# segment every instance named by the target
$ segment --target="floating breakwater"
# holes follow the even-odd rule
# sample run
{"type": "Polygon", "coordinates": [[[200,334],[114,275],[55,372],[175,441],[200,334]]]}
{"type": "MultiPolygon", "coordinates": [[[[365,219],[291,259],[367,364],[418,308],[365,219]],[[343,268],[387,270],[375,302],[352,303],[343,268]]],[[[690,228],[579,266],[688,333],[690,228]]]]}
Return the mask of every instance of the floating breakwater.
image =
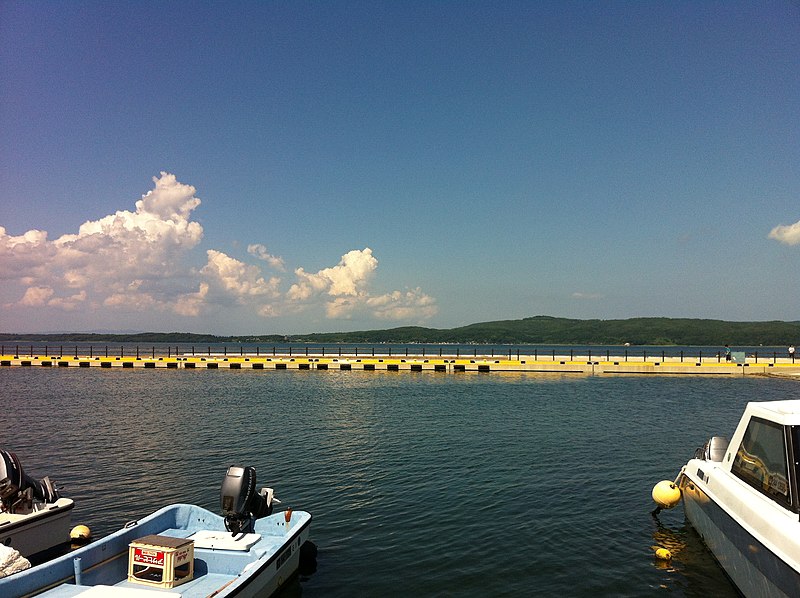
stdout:
{"type": "Polygon", "coordinates": [[[213,354],[201,355],[191,354],[155,356],[39,355],[0,355],[0,367],[57,367],[102,368],[190,369],[314,370],[331,371],[376,371],[466,373],[513,372],[597,375],[602,374],[703,375],[741,376],[754,375],[800,375],[800,363],[788,358],[747,357],[738,361],[726,361],[718,356],[643,356],[634,357],[605,355],[599,359],[591,356],[557,355],[542,357],[537,355],[485,356],[475,355],[470,357],[450,356],[437,357],[421,355],[392,356],[347,354],[332,356],[308,354],[304,355],[277,354],[269,356],[250,354],[235,355],[213,354]]]}

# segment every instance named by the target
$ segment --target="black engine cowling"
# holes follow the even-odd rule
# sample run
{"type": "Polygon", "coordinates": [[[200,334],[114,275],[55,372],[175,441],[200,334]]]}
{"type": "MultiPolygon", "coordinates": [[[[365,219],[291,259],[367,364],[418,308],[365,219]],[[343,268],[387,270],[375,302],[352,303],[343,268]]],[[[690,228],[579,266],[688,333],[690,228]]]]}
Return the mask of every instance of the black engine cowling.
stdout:
{"type": "Polygon", "coordinates": [[[15,453],[0,449],[0,498],[5,509],[11,511],[22,503],[36,499],[48,503],[53,503],[59,499],[60,495],[48,477],[38,480],[26,475],[18,458],[15,453]]]}
{"type": "Polygon", "coordinates": [[[271,490],[264,488],[260,493],[256,491],[256,468],[231,466],[227,471],[221,487],[221,506],[226,528],[234,534],[253,532],[254,521],[259,518],[270,515],[272,511],[272,501],[271,490]]]}

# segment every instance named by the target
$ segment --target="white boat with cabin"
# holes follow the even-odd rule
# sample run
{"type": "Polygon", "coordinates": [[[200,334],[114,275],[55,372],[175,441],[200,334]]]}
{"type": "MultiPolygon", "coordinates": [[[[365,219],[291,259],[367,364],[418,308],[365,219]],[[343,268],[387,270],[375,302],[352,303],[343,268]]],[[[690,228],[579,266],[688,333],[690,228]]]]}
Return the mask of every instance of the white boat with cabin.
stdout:
{"type": "Polygon", "coordinates": [[[800,596],[800,400],[748,403],[730,442],[724,437],[712,437],[683,468],[674,482],[661,482],[653,489],[653,497],[657,504],[656,514],[662,508],[670,508],[683,499],[686,518],[700,535],[728,576],[745,597],[800,596]]]}

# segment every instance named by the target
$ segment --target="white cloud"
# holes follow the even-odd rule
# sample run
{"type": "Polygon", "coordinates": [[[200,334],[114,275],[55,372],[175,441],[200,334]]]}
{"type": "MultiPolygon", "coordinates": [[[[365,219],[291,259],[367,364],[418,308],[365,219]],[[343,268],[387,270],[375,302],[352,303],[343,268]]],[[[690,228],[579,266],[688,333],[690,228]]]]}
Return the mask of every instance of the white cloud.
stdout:
{"type": "MultiPolygon", "coordinates": [[[[187,262],[203,238],[203,227],[190,218],[201,202],[193,186],[180,183],[174,175],[164,172],[153,178],[154,188],[135,202],[135,211],[121,210],[100,219],[83,223],[76,232],[49,241],[47,232],[35,229],[14,237],[0,226],[0,280],[7,299],[10,292],[19,291],[12,303],[6,303],[4,309],[48,309],[75,312],[82,309],[96,320],[105,312],[107,322],[112,313],[143,314],[159,311],[186,317],[198,317],[224,309],[237,311],[240,318],[256,316],[266,318],[309,312],[340,320],[353,317],[419,321],[437,313],[436,300],[417,289],[374,294],[369,285],[379,264],[370,248],[348,251],[337,264],[312,273],[299,266],[294,271],[295,281],[282,289],[282,278],[263,275],[260,265],[253,265],[214,249],[207,249],[205,266],[192,269],[187,262]]],[[[286,271],[284,259],[269,252],[263,243],[248,244],[246,252],[273,270],[286,271]]],[[[146,328],[145,316],[136,316],[146,328]]]]}
{"type": "Polygon", "coordinates": [[[52,244],[47,241],[47,232],[31,230],[19,236],[11,236],[7,234],[5,228],[0,227],[0,280],[10,280],[17,279],[24,280],[25,286],[34,286],[38,275],[43,272],[43,266],[55,255],[55,249],[52,244]]]}
{"type": "Polygon", "coordinates": [[[325,303],[325,315],[330,319],[350,319],[355,311],[357,311],[361,303],[352,297],[337,297],[332,300],[325,303]]]}
{"type": "Polygon", "coordinates": [[[373,257],[371,249],[367,248],[363,250],[354,250],[349,252],[342,257],[338,265],[321,270],[315,274],[305,272],[303,268],[298,268],[295,273],[299,281],[291,287],[288,293],[290,299],[302,301],[323,293],[334,297],[343,296],[357,296],[364,291],[363,287],[377,267],[377,259],[373,257]]]}
{"type": "Polygon", "coordinates": [[[221,252],[214,250],[207,250],[208,262],[200,272],[227,294],[236,298],[241,303],[246,303],[248,298],[257,297],[275,298],[279,295],[278,286],[280,282],[280,278],[272,278],[267,282],[260,274],[260,270],[257,266],[248,265],[221,252]]]}
{"type": "Polygon", "coordinates": [[[800,221],[790,225],[780,225],[773,228],[767,237],[773,239],[788,245],[796,245],[800,244],[800,221]]]}
{"type": "Polygon", "coordinates": [[[196,293],[189,293],[179,296],[175,302],[174,311],[179,315],[195,317],[200,315],[205,305],[205,299],[209,290],[209,285],[206,283],[201,283],[199,289],[196,293]]]}
{"type": "Polygon", "coordinates": [[[53,295],[54,291],[52,288],[46,287],[38,287],[34,286],[27,289],[23,297],[20,301],[20,304],[26,306],[41,306],[45,304],[49,298],[53,295]]]}
{"type": "Polygon", "coordinates": [[[263,261],[265,261],[273,268],[280,271],[285,271],[285,264],[283,258],[269,254],[266,247],[261,244],[252,244],[247,247],[248,253],[263,261]]]}
{"type": "Polygon", "coordinates": [[[371,310],[374,317],[391,320],[424,319],[434,316],[438,311],[435,299],[424,293],[419,287],[405,292],[397,291],[368,299],[366,304],[371,310]]]}
{"type": "Polygon", "coordinates": [[[377,259],[373,256],[370,247],[363,250],[353,250],[344,255],[336,266],[323,269],[315,273],[308,273],[302,268],[295,269],[295,274],[298,281],[291,286],[287,294],[287,299],[292,302],[297,310],[299,304],[323,301],[326,317],[333,319],[344,319],[349,318],[366,304],[369,299],[367,284],[378,265],[377,259]]]}
{"type": "Polygon", "coordinates": [[[257,307],[257,314],[264,318],[271,318],[276,317],[282,314],[282,313],[278,307],[270,304],[265,304],[257,307]]]}
{"type": "Polygon", "coordinates": [[[87,297],[87,292],[83,290],[68,297],[57,297],[48,301],[48,306],[58,308],[65,311],[73,311],[77,310],[84,305],[87,297]]]}
{"type": "Polygon", "coordinates": [[[72,310],[81,303],[127,309],[140,310],[152,308],[172,309],[174,278],[183,275],[182,257],[200,242],[204,231],[199,224],[189,220],[192,211],[201,203],[194,195],[196,188],[178,182],[174,175],[162,172],[160,178],[153,177],[155,188],[136,202],[136,212],[123,210],[95,221],[88,221],[81,225],[77,234],[67,234],[49,242],[45,231],[31,230],[20,236],[11,236],[0,226],[0,279],[15,280],[28,287],[18,305],[31,306],[41,295],[41,289],[50,289],[48,306],[72,310]]]}
{"type": "Polygon", "coordinates": [[[191,212],[202,202],[194,196],[196,189],[192,186],[177,182],[176,176],[172,174],[161,172],[161,178],[153,178],[156,187],[136,202],[136,210],[138,214],[149,214],[155,216],[159,221],[180,222],[188,222],[191,212]]]}
{"type": "Polygon", "coordinates": [[[296,309],[303,304],[312,304],[320,300],[324,301],[325,316],[331,319],[348,319],[357,315],[365,317],[394,320],[411,319],[416,321],[429,318],[438,312],[435,299],[424,293],[419,288],[404,292],[398,291],[372,296],[368,287],[371,279],[378,265],[378,260],[374,257],[370,248],[359,250],[353,250],[344,255],[336,266],[323,269],[315,273],[308,273],[302,268],[296,269],[297,282],[291,286],[286,296],[296,309]]]}

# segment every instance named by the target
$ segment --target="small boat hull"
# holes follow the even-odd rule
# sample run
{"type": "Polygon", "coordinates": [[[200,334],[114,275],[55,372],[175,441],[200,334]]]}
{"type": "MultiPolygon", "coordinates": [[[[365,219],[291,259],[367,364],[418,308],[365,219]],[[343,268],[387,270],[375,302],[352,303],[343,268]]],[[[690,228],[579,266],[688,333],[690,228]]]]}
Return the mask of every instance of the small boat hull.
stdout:
{"type": "MultiPolygon", "coordinates": [[[[223,518],[199,506],[179,504],[169,506],[98,541],[41,565],[0,580],[0,596],[7,598],[40,595],[49,598],[67,598],[89,590],[98,595],[113,595],[113,590],[147,590],[153,588],[128,579],[129,544],[148,535],[160,535],[175,538],[190,538],[198,532],[226,532],[223,518]]],[[[300,548],[309,538],[311,514],[294,510],[290,523],[286,523],[282,512],[256,520],[255,531],[260,537],[256,543],[239,550],[198,546],[194,547],[194,577],[173,589],[185,598],[214,596],[220,598],[235,596],[242,598],[269,596],[296,573],[300,562],[300,548]]]]}
{"type": "Polygon", "coordinates": [[[71,518],[74,503],[71,499],[60,498],[54,503],[38,504],[33,512],[23,515],[0,513],[0,544],[12,547],[24,557],[34,559],[40,554],[69,541],[69,537],[71,518]]]}

